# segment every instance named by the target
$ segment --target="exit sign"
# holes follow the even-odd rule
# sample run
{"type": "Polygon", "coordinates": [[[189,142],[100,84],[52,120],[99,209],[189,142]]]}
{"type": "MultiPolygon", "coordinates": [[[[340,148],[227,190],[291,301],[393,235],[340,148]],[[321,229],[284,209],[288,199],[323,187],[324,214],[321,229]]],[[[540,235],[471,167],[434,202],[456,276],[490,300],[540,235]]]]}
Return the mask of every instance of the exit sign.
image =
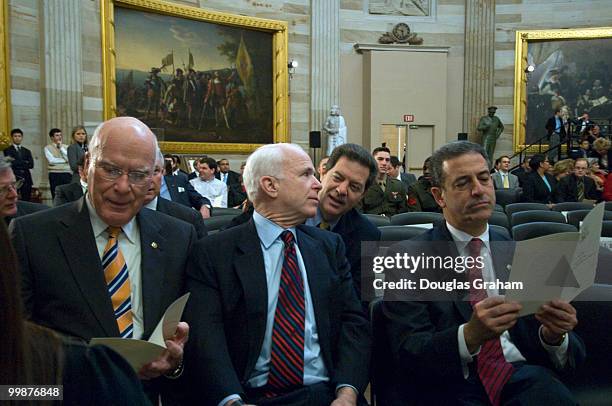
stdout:
{"type": "Polygon", "coordinates": [[[414,115],[409,114],[405,114],[404,116],[403,114],[403,121],[406,122],[414,122],[414,115]]]}

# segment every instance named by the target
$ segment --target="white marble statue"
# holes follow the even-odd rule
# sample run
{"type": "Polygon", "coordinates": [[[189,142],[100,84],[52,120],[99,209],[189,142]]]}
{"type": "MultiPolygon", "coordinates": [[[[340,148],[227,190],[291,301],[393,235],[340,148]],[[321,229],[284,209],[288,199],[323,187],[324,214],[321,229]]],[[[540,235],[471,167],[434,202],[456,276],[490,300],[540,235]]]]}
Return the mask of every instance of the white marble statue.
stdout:
{"type": "Polygon", "coordinates": [[[331,155],[334,148],[347,142],[347,129],[344,118],[340,114],[340,110],[337,105],[333,105],[330,110],[330,114],[327,118],[322,130],[327,136],[327,155],[331,155]]]}

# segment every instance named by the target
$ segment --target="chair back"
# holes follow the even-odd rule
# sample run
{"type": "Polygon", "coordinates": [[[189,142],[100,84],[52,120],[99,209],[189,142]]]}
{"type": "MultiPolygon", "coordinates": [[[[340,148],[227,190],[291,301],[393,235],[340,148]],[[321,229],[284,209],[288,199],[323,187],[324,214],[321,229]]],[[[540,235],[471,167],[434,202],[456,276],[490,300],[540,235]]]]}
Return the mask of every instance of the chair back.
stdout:
{"type": "Polygon", "coordinates": [[[488,222],[490,225],[494,225],[503,227],[509,230],[510,229],[509,225],[509,221],[507,216],[506,214],[501,212],[493,211],[491,217],[490,217],[488,222]]]}
{"type": "Polygon", "coordinates": [[[561,203],[557,203],[553,205],[552,210],[561,212],[579,210],[588,210],[593,209],[594,205],[590,203],[576,202],[563,202],[561,203]]]}
{"type": "Polygon", "coordinates": [[[508,228],[502,226],[491,224],[489,224],[489,229],[498,233],[502,235],[511,240],[512,238],[511,236],[508,228]]]}
{"type": "Polygon", "coordinates": [[[374,214],[364,214],[365,217],[373,224],[378,227],[383,226],[390,225],[390,221],[388,217],[380,215],[374,214]]]}
{"type": "Polygon", "coordinates": [[[236,215],[220,215],[218,216],[214,216],[203,220],[206,227],[208,231],[209,235],[215,233],[225,226],[229,224],[236,215]]]}
{"type": "Polygon", "coordinates": [[[521,190],[519,189],[499,189],[495,191],[496,199],[496,203],[502,206],[502,207],[506,207],[507,205],[515,203],[520,202],[520,198],[521,190]]]}
{"type": "Polygon", "coordinates": [[[509,219],[510,219],[513,213],[521,211],[532,210],[550,210],[546,204],[538,203],[526,203],[515,203],[509,204],[505,207],[505,211],[509,219]]]}
{"type": "Polygon", "coordinates": [[[441,213],[431,212],[408,212],[404,213],[397,214],[391,217],[391,225],[403,225],[426,224],[432,224],[439,221],[443,221],[443,216],[441,213]]]}
{"type": "Polygon", "coordinates": [[[236,216],[242,214],[242,210],[234,208],[229,208],[213,207],[211,211],[212,212],[211,217],[227,215],[232,215],[236,216]]]}
{"type": "Polygon", "coordinates": [[[387,226],[378,227],[381,233],[381,245],[385,246],[389,246],[393,244],[393,242],[408,240],[421,234],[422,234],[428,230],[422,227],[400,226],[391,225],[387,226]],[[383,243],[388,242],[390,243],[383,243]]]}
{"type": "Polygon", "coordinates": [[[577,228],[569,224],[564,223],[544,222],[532,222],[517,225],[512,227],[512,236],[515,241],[520,241],[534,238],[546,235],[567,232],[578,232],[577,228]]]}
{"type": "Polygon", "coordinates": [[[530,210],[528,211],[522,211],[513,213],[510,220],[511,226],[513,227],[520,224],[535,222],[545,222],[562,223],[566,223],[565,217],[562,213],[554,211],[546,210],[530,210]]]}

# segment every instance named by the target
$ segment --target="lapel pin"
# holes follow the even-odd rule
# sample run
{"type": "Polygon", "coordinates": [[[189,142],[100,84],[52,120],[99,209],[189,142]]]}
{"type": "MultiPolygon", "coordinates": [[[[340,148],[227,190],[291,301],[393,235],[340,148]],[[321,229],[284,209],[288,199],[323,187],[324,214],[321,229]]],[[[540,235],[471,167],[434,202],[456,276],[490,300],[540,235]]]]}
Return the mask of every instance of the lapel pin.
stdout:
{"type": "Polygon", "coordinates": [[[510,271],[511,271],[512,266],[509,264],[507,264],[506,267],[507,270],[510,271]]]}
{"type": "Polygon", "coordinates": [[[156,249],[158,248],[158,244],[156,242],[152,242],[151,245],[152,248],[156,249]]]}

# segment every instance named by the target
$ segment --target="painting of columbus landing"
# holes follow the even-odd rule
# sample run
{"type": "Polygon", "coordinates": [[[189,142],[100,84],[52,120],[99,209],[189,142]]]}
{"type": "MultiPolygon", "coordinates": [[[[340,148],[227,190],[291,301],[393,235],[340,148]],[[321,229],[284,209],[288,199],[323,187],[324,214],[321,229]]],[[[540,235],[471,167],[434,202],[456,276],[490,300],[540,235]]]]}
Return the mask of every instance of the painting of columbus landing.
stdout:
{"type": "Polygon", "coordinates": [[[273,94],[273,33],[235,27],[127,8],[115,7],[115,40],[116,114],[138,117],[152,128],[160,141],[175,142],[262,144],[273,142],[274,99],[273,94]]]}

